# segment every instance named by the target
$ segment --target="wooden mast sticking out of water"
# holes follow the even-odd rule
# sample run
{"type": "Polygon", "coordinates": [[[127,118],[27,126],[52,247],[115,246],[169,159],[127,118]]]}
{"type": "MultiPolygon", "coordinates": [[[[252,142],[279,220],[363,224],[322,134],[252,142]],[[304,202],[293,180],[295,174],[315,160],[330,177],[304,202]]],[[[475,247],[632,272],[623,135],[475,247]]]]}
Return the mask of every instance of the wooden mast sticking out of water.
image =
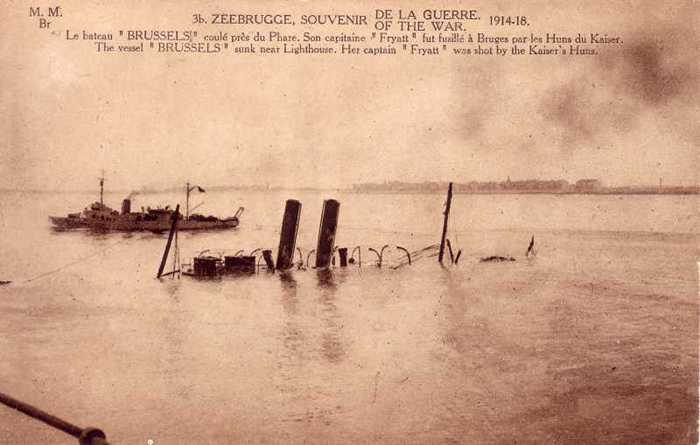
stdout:
{"type": "Polygon", "coordinates": [[[445,250],[446,234],[448,226],[448,222],[451,205],[453,184],[450,181],[448,189],[446,205],[444,213],[444,220],[442,233],[439,252],[438,260],[442,265],[445,250]]]}
{"type": "Polygon", "coordinates": [[[168,238],[159,269],[157,274],[157,278],[161,278],[166,264],[169,252],[174,235],[177,228],[177,224],[179,217],[179,209],[180,207],[178,203],[172,217],[172,223],[168,238]]]}

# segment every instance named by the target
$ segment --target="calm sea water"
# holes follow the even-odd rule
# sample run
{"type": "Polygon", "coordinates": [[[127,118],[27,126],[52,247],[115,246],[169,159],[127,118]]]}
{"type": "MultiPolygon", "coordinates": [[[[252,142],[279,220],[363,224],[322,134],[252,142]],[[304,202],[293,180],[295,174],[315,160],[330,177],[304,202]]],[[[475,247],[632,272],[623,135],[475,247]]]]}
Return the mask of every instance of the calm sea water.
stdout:
{"type": "MultiPolygon", "coordinates": [[[[338,246],[363,246],[363,265],[322,274],[312,270],[212,281],[153,279],[165,244],[165,234],[97,234],[51,231],[47,216],[81,210],[95,196],[6,194],[0,198],[0,278],[14,283],[0,288],[0,390],[82,426],[93,425],[104,429],[112,443],[124,444],[277,443],[689,443],[697,442],[698,372],[698,259],[700,255],[700,197],[692,196],[456,195],[448,237],[462,253],[459,265],[442,269],[432,257],[396,270],[373,267],[367,247],[387,245],[388,264],[401,259],[395,244],[414,250],[439,242],[444,196],[229,192],[199,194],[203,212],[230,216],[240,204],[246,207],[239,230],[179,235],[183,261],[205,248],[249,251],[258,247],[276,248],[285,198],[297,198],[304,204],[298,244],[306,252],[314,247],[323,199],[333,197],[341,202],[338,246]],[[479,263],[479,256],[514,256],[515,263],[479,263]],[[529,260],[523,256],[533,234],[539,256],[529,260]]],[[[74,439],[0,406],[0,443],[75,443],[74,439]]],[[[132,207],[176,203],[180,195],[136,195],[132,207]]],[[[107,203],[118,209],[122,196],[106,195],[107,203]]]]}

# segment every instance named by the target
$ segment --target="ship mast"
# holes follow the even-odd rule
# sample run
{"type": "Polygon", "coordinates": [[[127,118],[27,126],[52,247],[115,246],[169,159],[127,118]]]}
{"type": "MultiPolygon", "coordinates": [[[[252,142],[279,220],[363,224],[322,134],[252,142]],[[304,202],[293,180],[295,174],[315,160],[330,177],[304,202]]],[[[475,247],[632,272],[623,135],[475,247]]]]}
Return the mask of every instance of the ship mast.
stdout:
{"type": "Polygon", "coordinates": [[[98,179],[100,179],[100,204],[103,205],[103,194],[104,176],[104,170],[102,170],[102,176],[98,179]]]}
{"type": "Polygon", "coordinates": [[[189,198],[191,190],[189,181],[186,184],[186,209],[185,220],[188,220],[189,214],[189,198]]]}
{"type": "Polygon", "coordinates": [[[200,192],[205,192],[205,190],[199,186],[197,185],[191,185],[188,181],[186,184],[186,203],[185,220],[189,220],[189,214],[190,210],[193,210],[200,206],[203,203],[197,204],[194,208],[190,209],[189,202],[191,192],[196,189],[200,192]]]}

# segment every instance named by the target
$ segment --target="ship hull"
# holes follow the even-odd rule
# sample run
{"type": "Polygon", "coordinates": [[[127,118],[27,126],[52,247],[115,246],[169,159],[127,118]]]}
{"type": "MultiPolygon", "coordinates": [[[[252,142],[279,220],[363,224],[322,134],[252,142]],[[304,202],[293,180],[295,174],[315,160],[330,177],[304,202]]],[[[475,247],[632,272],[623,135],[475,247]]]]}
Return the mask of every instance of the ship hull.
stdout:
{"type": "MultiPolygon", "coordinates": [[[[50,217],[50,220],[56,229],[62,230],[81,229],[88,229],[98,231],[123,231],[127,232],[138,231],[163,232],[168,231],[171,225],[171,221],[162,219],[154,221],[139,221],[127,219],[99,220],[91,220],[60,217],[50,217]]],[[[178,221],[178,230],[183,231],[218,230],[233,229],[239,225],[239,219],[224,219],[226,220],[208,221],[202,221],[182,220],[178,221]]]]}
{"type": "Polygon", "coordinates": [[[86,222],[81,218],[60,217],[50,216],[49,219],[56,229],[67,230],[71,229],[86,228],[87,226],[86,222]]]}

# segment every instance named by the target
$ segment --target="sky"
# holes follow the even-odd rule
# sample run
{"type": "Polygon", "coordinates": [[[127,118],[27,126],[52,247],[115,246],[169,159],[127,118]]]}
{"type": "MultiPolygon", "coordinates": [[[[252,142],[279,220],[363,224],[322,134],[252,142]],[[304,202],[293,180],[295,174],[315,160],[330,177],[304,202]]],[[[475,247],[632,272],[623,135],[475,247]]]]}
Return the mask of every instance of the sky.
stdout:
{"type": "MultiPolygon", "coordinates": [[[[145,56],[95,53],[90,42],[67,42],[64,29],[106,32],[122,29],[194,29],[188,22],[193,11],[214,12],[221,10],[362,13],[372,16],[377,3],[266,2],[263,7],[253,3],[173,2],[121,2],[92,2],[62,2],[64,14],[53,33],[38,29],[24,2],[12,2],[0,12],[0,119],[0,188],[65,190],[94,188],[103,169],[110,188],[168,187],[189,181],[205,185],[267,184],[285,187],[347,187],[358,182],[503,180],[600,178],[607,185],[656,184],[661,176],[666,184],[697,185],[700,138],[698,122],[698,6],[692,1],[670,2],[662,8],[640,8],[636,2],[545,2],[539,1],[470,3],[482,14],[527,14],[533,25],[526,30],[479,27],[469,31],[509,36],[528,32],[569,34],[597,32],[622,36],[623,46],[607,48],[598,57],[508,57],[442,56],[438,57],[300,56],[183,55],[150,53],[145,56]]],[[[200,33],[231,32],[237,28],[209,25],[197,29],[200,33]]],[[[386,8],[399,9],[401,2],[387,2],[386,8]]]]}

